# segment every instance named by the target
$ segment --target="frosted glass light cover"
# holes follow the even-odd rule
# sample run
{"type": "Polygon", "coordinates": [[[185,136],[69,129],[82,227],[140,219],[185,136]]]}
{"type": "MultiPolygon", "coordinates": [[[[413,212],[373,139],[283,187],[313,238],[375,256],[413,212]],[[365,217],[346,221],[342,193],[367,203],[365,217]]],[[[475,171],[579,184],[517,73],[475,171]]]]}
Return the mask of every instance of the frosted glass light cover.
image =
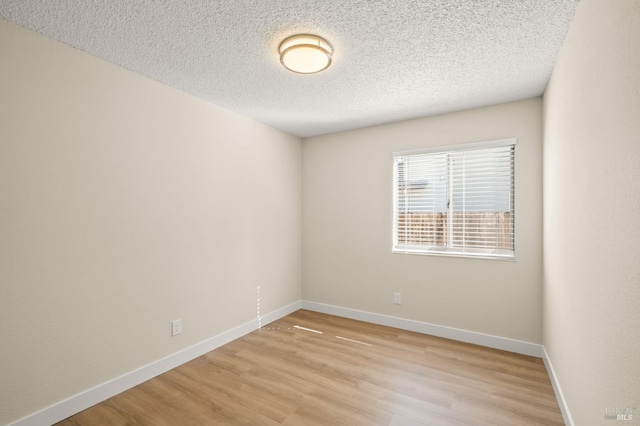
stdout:
{"type": "Polygon", "coordinates": [[[331,64],[332,56],[332,48],[327,41],[317,36],[311,35],[295,35],[284,40],[279,46],[280,60],[284,67],[294,72],[305,74],[315,73],[324,70],[331,64]]]}

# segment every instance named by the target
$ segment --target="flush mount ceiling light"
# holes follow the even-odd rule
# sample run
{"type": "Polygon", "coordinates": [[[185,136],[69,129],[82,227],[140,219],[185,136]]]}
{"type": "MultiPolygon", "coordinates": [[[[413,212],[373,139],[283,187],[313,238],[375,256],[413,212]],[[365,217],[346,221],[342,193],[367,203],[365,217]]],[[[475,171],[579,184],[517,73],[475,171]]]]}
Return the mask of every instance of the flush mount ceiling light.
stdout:
{"type": "Polygon", "coordinates": [[[317,73],[329,67],[331,63],[333,50],[330,44],[324,39],[318,36],[307,34],[301,34],[289,37],[282,41],[279,47],[280,61],[284,67],[293,72],[305,74],[317,73]]]}

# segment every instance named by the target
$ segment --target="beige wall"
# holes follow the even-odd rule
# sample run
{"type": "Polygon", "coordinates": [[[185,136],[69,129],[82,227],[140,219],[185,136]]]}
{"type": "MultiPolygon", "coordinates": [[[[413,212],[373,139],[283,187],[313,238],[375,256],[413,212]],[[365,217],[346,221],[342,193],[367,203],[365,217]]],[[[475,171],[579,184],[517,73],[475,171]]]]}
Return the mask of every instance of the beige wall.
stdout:
{"type": "Polygon", "coordinates": [[[544,190],[544,343],[576,425],[612,424],[604,419],[605,408],[635,408],[633,424],[640,424],[640,2],[636,0],[581,0],[545,95],[544,190]]]}
{"type": "Polygon", "coordinates": [[[303,140],[303,298],[307,300],[537,343],[541,343],[542,174],[542,100],[536,99],[312,138],[303,140]],[[392,254],[392,152],[398,151],[498,139],[516,136],[516,261],[506,261],[396,254],[392,254]],[[393,292],[402,292],[402,305],[393,305],[393,292]]]}
{"type": "Polygon", "coordinates": [[[300,300],[301,206],[301,144],[300,140],[0,20],[0,281],[0,425],[16,419],[256,318],[256,286],[261,285],[261,307],[263,314],[300,300]],[[181,317],[184,334],[170,338],[170,321],[181,317]]]}

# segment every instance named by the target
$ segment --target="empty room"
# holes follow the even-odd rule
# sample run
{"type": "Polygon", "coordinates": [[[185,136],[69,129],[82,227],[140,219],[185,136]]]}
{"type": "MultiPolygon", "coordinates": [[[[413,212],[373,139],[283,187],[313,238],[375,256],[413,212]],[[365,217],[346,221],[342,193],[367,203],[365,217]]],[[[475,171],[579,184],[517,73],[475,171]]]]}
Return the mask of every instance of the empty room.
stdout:
{"type": "Polygon", "coordinates": [[[0,0],[0,425],[433,425],[640,425],[640,0],[356,0],[352,1],[82,0],[0,0]]]}

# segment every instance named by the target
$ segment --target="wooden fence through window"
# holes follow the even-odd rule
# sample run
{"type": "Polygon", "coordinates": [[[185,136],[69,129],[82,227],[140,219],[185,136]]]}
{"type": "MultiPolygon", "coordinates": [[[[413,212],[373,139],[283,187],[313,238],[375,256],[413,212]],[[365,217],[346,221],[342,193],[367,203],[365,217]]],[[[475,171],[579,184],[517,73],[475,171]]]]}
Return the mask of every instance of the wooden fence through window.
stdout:
{"type": "MultiPolygon", "coordinates": [[[[513,225],[510,212],[453,212],[453,247],[464,247],[473,248],[487,248],[513,250],[512,243],[513,225]]],[[[447,213],[400,213],[398,219],[398,245],[420,245],[446,247],[448,239],[447,213]]]]}

